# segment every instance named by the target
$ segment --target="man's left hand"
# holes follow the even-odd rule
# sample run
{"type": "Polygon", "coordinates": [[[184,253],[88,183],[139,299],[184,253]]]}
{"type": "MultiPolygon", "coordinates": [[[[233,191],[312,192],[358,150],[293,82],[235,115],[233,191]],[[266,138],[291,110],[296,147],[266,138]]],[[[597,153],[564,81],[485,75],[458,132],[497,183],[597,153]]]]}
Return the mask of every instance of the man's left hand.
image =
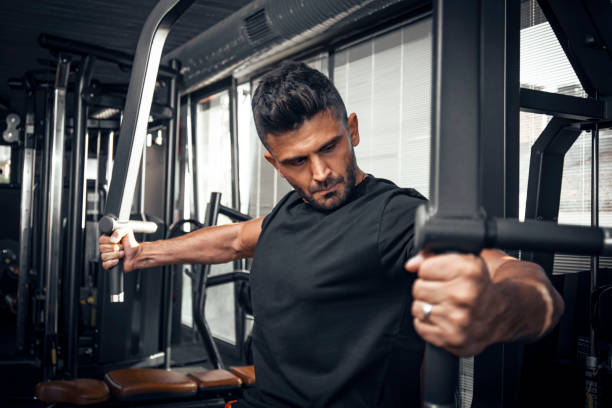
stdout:
{"type": "Polygon", "coordinates": [[[501,315],[501,305],[495,284],[491,281],[491,277],[484,261],[475,255],[455,254],[432,255],[421,252],[406,263],[406,269],[410,272],[417,273],[418,277],[414,283],[412,313],[414,317],[414,326],[418,334],[426,341],[436,346],[441,347],[456,355],[464,357],[476,355],[489,345],[495,342],[495,319],[501,315]],[[425,317],[426,304],[432,305],[430,313],[425,317]]]}

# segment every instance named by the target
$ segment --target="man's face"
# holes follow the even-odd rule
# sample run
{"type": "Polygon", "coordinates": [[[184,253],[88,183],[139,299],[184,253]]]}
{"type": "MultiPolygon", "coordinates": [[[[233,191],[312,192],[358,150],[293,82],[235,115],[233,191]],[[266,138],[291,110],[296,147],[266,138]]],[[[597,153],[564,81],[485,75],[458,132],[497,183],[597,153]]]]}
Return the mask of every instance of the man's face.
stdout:
{"type": "Polygon", "coordinates": [[[280,176],[286,179],[302,197],[306,201],[314,207],[321,210],[333,210],[344,204],[355,185],[362,180],[363,175],[356,165],[353,147],[359,143],[359,137],[356,114],[351,114],[348,120],[349,130],[345,127],[341,120],[337,120],[330,112],[326,111],[318,114],[306,121],[297,129],[278,135],[268,135],[267,140],[269,152],[264,153],[265,157],[277,170],[280,176]]]}

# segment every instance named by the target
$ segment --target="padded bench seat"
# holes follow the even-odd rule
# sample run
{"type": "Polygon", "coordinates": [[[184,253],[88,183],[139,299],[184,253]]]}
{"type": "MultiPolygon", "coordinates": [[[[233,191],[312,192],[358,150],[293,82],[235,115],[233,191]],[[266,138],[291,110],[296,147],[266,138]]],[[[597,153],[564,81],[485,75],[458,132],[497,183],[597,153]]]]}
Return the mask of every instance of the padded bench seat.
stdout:
{"type": "Polygon", "coordinates": [[[189,373],[188,376],[197,383],[200,389],[207,389],[221,387],[239,387],[242,385],[242,381],[239,377],[226,370],[219,369],[215,370],[211,370],[193,373],[189,373]]]}
{"type": "Polygon", "coordinates": [[[195,395],[198,389],[198,385],[192,379],[181,373],[161,369],[143,368],[131,368],[111,371],[105,375],[105,380],[108,385],[113,396],[121,400],[145,400],[189,397],[195,395]]]}
{"type": "Polygon", "coordinates": [[[255,384],[255,370],[253,364],[248,366],[236,366],[230,368],[231,373],[235,375],[241,379],[244,384],[249,386],[255,384]]]}
{"type": "Polygon", "coordinates": [[[103,381],[92,379],[81,378],[73,380],[48,381],[37,384],[36,389],[36,395],[37,399],[45,403],[66,403],[80,406],[101,403],[107,401],[110,397],[109,389],[103,381]]]}
{"type": "Polygon", "coordinates": [[[226,370],[220,369],[211,370],[186,374],[198,385],[198,387],[200,394],[207,395],[220,395],[227,397],[238,395],[238,391],[241,389],[242,381],[239,377],[226,370]]]}

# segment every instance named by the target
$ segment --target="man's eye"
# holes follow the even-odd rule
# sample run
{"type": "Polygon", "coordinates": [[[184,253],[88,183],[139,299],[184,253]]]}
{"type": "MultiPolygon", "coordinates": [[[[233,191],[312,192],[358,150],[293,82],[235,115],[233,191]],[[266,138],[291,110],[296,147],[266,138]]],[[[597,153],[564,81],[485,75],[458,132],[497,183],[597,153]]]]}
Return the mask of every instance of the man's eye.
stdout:
{"type": "Polygon", "coordinates": [[[303,164],[304,164],[305,160],[303,159],[293,159],[290,164],[293,166],[299,166],[303,164]]]}

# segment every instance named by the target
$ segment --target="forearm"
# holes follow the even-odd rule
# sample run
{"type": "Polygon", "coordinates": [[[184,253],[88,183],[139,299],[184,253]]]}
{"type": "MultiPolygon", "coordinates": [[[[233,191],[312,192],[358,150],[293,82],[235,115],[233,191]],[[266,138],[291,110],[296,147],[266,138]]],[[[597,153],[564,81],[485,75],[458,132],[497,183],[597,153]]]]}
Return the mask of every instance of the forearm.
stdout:
{"type": "Polygon", "coordinates": [[[542,336],[551,330],[558,322],[564,310],[564,303],[561,297],[553,287],[540,267],[533,263],[511,260],[504,263],[498,268],[492,280],[498,296],[500,308],[499,315],[496,319],[496,342],[523,341],[532,341],[542,336]]]}
{"type": "Polygon", "coordinates": [[[220,226],[216,226],[200,229],[176,238],[141,243],[137,254],[134,259],[135,268],[140,269],[172,264],[189,264],[193,263],[206,264],[219,264],[246,257],[251,255],[241,247],[239,237],[243,226],[239,223],[220,226]]]}

